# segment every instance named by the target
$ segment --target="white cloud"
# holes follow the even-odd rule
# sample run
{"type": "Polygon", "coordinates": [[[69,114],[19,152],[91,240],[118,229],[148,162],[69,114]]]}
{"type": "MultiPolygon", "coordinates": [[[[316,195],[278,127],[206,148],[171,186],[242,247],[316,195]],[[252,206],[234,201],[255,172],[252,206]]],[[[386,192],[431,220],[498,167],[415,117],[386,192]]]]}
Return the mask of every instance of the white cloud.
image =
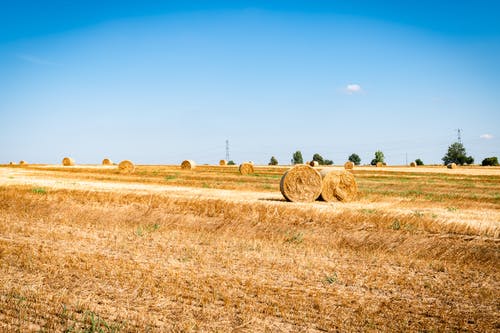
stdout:
{"type": "Polygon", "coordinates": [[[489,134],[484,134],[480,135],[480,138],[483,139],[490,140],[488,139],[493,139],[494,137],[493,135],[489,134]]]}
{"type": "Polygon", "coordinates": [[[354,93],[358,93],[362,91],[362,89],[360,85],[358,84],[348,84],[346,87],[346,91],[351,94],[354,93]]]}

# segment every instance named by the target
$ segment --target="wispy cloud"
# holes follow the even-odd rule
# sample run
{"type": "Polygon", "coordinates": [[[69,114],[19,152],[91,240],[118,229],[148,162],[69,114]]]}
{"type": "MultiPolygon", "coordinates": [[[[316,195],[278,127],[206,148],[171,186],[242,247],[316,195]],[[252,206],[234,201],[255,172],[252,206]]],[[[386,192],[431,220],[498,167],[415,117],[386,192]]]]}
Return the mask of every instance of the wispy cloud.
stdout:
{"type": "Polygon", "coordinates": [[[359,93],[362,92],[362,89],[360,85],[358,84],[349,84],[345,87],[345,91],[349,94],[359,93]]]}
{"type": "Polygon", "coordinates": [[[483,139],[489,140],[494,138],[494,136],[490,134],[484,134],[480,135],[480,138],[483,139]]]}
{"type": "Polygon", "coordinates": [[[33,55],[27,54],[17,54],[17,58],[26,62],[39,65],[50,66],[58,66],[59,64],[33,55]]]}

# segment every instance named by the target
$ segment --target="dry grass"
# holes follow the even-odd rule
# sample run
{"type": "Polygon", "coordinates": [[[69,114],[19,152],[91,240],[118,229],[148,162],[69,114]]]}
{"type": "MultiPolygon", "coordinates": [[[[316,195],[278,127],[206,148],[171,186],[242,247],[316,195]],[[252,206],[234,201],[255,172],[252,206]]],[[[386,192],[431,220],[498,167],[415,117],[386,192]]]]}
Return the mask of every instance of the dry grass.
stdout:
{"type": "Polygon", "coordinates": [[[201,167],[192,173],[183,173],[178,166],[138,166],[135,175],[122,175],[110,168],[14,167],[0,168],[0,331],[124,331],[310,331],[497,331],[500,326],[499,298],[500,202],[500,175],[457,174],[444,168],[424,173],[418,168],[403,172],[372,168],[356,168],[354,172],[362,195],[357,201],[349,203],[286,203],[278,192],[279,174],[287,169],[256,167],[254,176],[240,176],[237,167],[201,167]],[[209,187],[229,187],[232,191],[204,188],[209,187]]]}

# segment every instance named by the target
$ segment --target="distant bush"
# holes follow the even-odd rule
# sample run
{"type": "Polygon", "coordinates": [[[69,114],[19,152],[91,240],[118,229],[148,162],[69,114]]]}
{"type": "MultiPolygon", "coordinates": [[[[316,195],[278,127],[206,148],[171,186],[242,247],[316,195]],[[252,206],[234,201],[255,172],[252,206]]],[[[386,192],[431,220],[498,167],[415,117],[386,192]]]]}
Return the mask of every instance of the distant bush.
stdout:
{"type": "Polygon", "coordinates": [[[498,158],[496,157],[489,157],[482,160],[482,166],[499,166],[498,158]]]}
{"type": "Polygon", "coordinates": [[[291,159],[292,164],[304,164],[303,159],[301,151],[297,151],[293,154],[292,161],[291,159]]]}
{"type": "Polygon", "coordinates": [[[274,157],[276,156],[272,156],[269,163],[267,164],[270,165],[278,165],[278,160],[274,157]]]}
{"type": "Polygon", "coordinates": [[[227,165],[235,165],[235,162],[233,160],[229,160],[231,161],[228,161],[227,165]]]}
{"type": "Polygon", "coordinates": [[[418,166],[424,165],[423,161],[420,159],[416,159],[415,161],[416,165],[420,165],[418,166]]]}
{"type": "Polygon", "coordinates": [[[334,162],[331,160],[326,159],[325,161],[324,159],[324,165],[333,165],[334,162]]]}
{"type": "Polygon", "coordinates": [[[352,162],[356,165],[360,165],[361,162],[361,158],[356,154],[355,153],[351,154],[348,158],[348,160],[352,162]]]}

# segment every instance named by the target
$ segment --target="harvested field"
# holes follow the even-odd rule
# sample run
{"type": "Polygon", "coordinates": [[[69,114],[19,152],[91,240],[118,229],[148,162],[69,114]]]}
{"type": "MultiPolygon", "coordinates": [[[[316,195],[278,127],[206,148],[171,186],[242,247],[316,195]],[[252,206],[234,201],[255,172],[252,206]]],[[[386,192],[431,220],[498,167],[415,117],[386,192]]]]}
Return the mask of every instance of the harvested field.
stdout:
{"type": "Polygon", "coordinates": [[[500,323],[499,300],[500,296],[500,168],[392,167],[356,167],[353,171],[359,190],[359,198],[352,202],[289,203],[279,192],[280,177],[289,167],[255,166],[253,175],[240,175],[238,166],[199,166],[191,172],[183,172],[180,166],[137,166],[134,174],[121,174],[116,167],[94,166],[27,165],[0,167],[0,331],[98,331],[218,331],[490,331],[498,330],[500,323]]]}

